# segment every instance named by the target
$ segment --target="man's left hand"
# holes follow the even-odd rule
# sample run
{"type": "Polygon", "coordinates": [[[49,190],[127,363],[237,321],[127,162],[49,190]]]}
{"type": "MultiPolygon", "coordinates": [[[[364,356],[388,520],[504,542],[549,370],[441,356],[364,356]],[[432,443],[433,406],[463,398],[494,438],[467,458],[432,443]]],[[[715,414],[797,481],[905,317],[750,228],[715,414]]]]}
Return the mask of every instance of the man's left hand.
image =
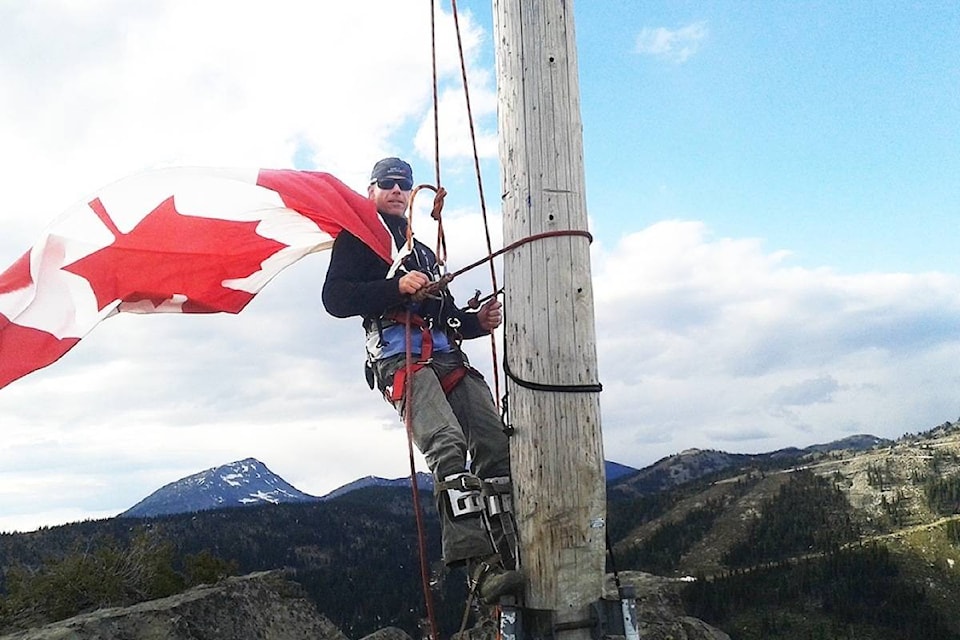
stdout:
{"type": "Polygon", "coordinates": [[[502,322],[502,304],[497,298],[492,298],[481,306],[477,313],[479,323],[481,328],[487,331],[492,331],[499,327],[502,322]]]}

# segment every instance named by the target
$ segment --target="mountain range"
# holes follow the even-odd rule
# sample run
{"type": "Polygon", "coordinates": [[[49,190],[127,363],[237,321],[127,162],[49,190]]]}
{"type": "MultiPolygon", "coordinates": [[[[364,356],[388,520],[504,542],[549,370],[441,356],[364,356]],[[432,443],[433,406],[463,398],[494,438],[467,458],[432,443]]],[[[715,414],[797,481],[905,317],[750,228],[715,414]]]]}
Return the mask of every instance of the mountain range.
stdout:
{"type": "MultiPolygon", "coordinates": [[[[322,496],[314,496],[301,491],[273,472],[262,462],[254,458],[247,458],[196,473],[163,486],[117,516],[125,518],[145,518],[226,508],[276,504],[312,502],[330,500],[360,489],[371,487],[410,487],[410,477],[390,479],[374,476],[361,477],[322,496]]],[[[606,467],[608,483],[637,472],[634,468],[608,461],[606,467]]],[[[417,483],[420,490],[433,490],[433,480],[430,474],[417,472],[417,483]]]]}
{"type": "MultiPolygon", "coordinates": [[[[254,458],[247,458],[196,473],[163,486],[117,516],[125,518],[145,518],[226,508],[274,504],[313,502],[333,499],[357,490],[370,487],[410,487],[410,477],[390,479],[374,476],[361,477],[322,496],[314,496],[301,491],[273,472],[262,462],[254,458]]],[[[738,465],[759,463],[834,449],[862,450],[888,442],[875,436],[857,435],[827,444],[813,445],[804,449],[786,449],[764,454],[731,454],[717,451],[693,449],[665,458],[642,470],[611,461],[605,461],[605,473],[608,487],[627,477],[635,477],[622,491],[629,494],[657,492],[738,465]]],[[[418,472],[417,485],[422,490],[433,490],[433,480],[430,474],[418,472]]]]}

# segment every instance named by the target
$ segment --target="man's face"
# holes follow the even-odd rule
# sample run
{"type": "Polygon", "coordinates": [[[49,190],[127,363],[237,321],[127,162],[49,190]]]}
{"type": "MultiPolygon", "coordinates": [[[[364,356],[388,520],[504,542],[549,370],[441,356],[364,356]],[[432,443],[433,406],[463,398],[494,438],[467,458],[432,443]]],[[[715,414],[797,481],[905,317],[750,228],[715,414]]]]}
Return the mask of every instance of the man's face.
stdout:
{"type": "Polygon", "coordinates": [[[410,194],[410,190],[402,190],[400,186],[408,186],[399,184],[399,180],[388,178],[369,185],[368,190],[368,197],[373,200],[379,212],[391,215],[404,215],[408,204],[410,194]],[[384,188],[389,185],[391,188],[384,188]]]}

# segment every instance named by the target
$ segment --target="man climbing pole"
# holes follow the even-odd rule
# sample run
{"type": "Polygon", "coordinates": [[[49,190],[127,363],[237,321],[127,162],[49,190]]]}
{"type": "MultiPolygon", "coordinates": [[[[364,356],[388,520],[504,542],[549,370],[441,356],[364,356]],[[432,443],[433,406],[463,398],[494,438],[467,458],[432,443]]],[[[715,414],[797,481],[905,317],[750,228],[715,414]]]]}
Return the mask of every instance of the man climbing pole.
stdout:
{"type": "Polygon", "coordinates": [[[412,438],[433,472],[437,507],[441,523],[443,560],[448,567],[466,565],[471,589],[489,604],[504,595],[518,595],[524,585],[521,573],[515,569],[515,538],[510,517],[510,463],[507,437],[489,389],[481,375],[469,365],[458,341],[487,335],[502,323],[501,304],[494,296],[473,313],[458,308],[444,285],[437,288],[441,275],[435,252],[415,239],[408,247],[406,211],[414,181],[409,163],[391,156],[375,163],[367,191],[396,244],[399,256],[391,266],[353,235],[343,230],[335,240],[323,290],[323,305],[335,317],[362,317],[366,338],[368,384],[379,391],[403,415],[407,401],[411,403],[412,438]],[[407,326],[409,322],[413,367],[407,367],[407,326]],[[467,452],[471,463],[467,471],[467,452]]]}

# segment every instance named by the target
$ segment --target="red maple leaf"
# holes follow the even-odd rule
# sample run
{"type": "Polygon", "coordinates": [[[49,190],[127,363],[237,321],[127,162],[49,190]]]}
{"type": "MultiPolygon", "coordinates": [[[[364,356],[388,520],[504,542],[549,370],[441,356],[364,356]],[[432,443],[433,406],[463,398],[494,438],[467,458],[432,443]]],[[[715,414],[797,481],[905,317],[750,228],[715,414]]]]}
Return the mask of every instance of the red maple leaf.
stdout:
{"type": "Polygon", "coordinates": [[[244,278],[260,270],[262,262],[287,245],[256,234],[257,222],[242,222],[181,215],[176,210],[174,198],[170,197],[145,216],[129,233],[121,233],[98,198],[88,204],[116,238],[113,243],[63,268],[91,282],[100,310],[117,300],[128,302],[150,301],[156,306],[178,294],[188,298],[181,309],[188,313],[225,312],[237,313],[252,299],[254,294],[224,287],[224,280],[244,278]]]}

